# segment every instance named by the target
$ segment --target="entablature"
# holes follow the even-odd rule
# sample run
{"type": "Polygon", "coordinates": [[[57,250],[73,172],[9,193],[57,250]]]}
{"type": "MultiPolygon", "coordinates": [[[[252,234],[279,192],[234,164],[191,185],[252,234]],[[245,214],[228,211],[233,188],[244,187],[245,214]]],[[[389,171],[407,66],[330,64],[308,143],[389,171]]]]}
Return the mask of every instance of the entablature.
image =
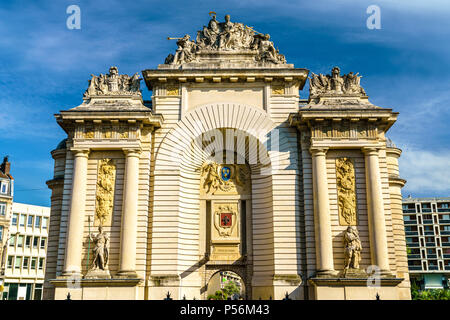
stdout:
{"type": "Polygon", "coordinates": [[[154,86],[161,86],[172,85],[182,83],[238,83],[269,82],[297,82],[300,90],[302,89],[306,81],[309,71],[306,69],[295,69],[219,69],[215,70],[185,69],[168,70],[152,69],[142,71],[146,84],[149,90],[153,90],[154,86]]]}

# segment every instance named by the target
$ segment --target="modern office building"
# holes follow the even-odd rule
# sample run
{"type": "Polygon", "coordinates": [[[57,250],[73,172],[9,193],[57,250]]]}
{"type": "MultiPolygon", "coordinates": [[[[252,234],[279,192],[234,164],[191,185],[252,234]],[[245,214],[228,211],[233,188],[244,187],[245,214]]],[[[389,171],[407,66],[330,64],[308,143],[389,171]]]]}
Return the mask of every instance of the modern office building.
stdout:
{"type": "Polygon", "coordinates": [[[5,300],[38,300],[42,299],[42,290],[44,279],[46,252],[50,211],[50,207],[46,207],[17,203],[13,203],[10,227],[10,234],[13,235],[8,242],[7,246],[3,298],[5,300]]]}
{"type": "Polygon", "coordinates": [[[403,209],[408,258],[408,263],[411,281],[417,283],[423,289],[448,288],[449,284],[450,268],[450,197],[436,198],[416,198],[408,197],[403,200],[403,209]]]}

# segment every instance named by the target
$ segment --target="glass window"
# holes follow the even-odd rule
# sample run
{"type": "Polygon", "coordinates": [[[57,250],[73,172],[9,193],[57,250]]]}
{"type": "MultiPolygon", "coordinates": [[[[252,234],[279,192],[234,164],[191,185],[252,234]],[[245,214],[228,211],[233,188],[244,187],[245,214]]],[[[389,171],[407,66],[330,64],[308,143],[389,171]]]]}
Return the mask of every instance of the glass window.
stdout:
{"type": "Polygon", "coordinates": [[[34,270],[36,269],[36,263],[37,259],[36,257],[32,257],[31,260],[31,269],[34,270]]]}
{"type": "Polygon", "coordinates": [[[27,226],[30,227],[34,226],[33,225],[34,216],[33,215],[29,215],[28,218],[27,226]]]}
{"type": "Polygon", "coordinates": [[[3,226],[0,226],[0,241],[4,240],[3,239],[3,226]]]}
{"type": "Polygon", "coordinates": [[[45,229],[47,229],[48,225],[48,218],[46,217],[44,217],[42,223],[42,227],[45,229]]]}
{"type": "Polygon", "coordinates": [[[37,248],[38,246],[39,241],[39,237],[34,237],[33,242],[33,248],[37,248]]]}
{"type": "Polygon", "coordinates": [[[28,249],[31,245],[31,242],[32,236],[26,236],[25,245],[28,249]]]}
{"type": "Polygon", "coordinates": [[[11,269],[13,264],[13,256],[9,256],[8,259],[7,264],[7,268],[11,269]]]}
{"type": "Polygon", "coordinates": [[[25,214],[22,214],[20,215],[19,226],[25,226],[25,222],[26,216],[25,214]]]}
{"type": "Polygon", "coordinates": [[[46,242],[46,238],[41,238],[40,244],[40,248],[44,249],[45,247],[46,242]]]}
{"type": "Polygon", "coordinates": [[[0,215],[4,215],[2,216],[6,215],[6,202],[0,202],[0,215]]]}
{"type": "Polygon", "coordinates": [[[23,260],[23,267],[24,269],[28,269],[29,259],[29,257],[24,257],[23,260]]]}
{"type": "Polygon", "coordinates": [[[16,269],[20,269],[22,262],[22,257],[16,257],[15,263],[15,267],[16,269]]]}
{"type": "Polygon", "coordinates": [[[36,228],[40,228],[41,224],[41,218],[40,216],[36,216],[35,221],[35,226],[36,228]]]}
{"type": "Polygon", "coordinates": [[[18,239],[17,240],[17,247],[23,247],[24,240],[24,236],[23,235],[19,235],[18,239]]]}
{"type": "Polygon", "coordinates": [[[36,284],[35,287],[34,300],[41,300],[42,298],[42,284],[36,284]]]}
{"type": "Polygon", "coordinates": [[[6,194],[8,190],[8,182],[4,181],[1,182],[1,187],[0,192],[4,194],[6,194]]]}
{"type": "Polygon", "coordinates": [[[16,242],[16,236],[14,236],[10,238],[9,243],[10,247],[14,247],[16,242]]]}
{"type": "Polygon", "coordinates": [[[39,258],[39,270],[43,270],[44,264],[44,258],[39,258]]]}
{"type": "Polygon", "coordinates": [[[12,225],[15,226],[17,225],[18,214],[14,213],[13,212],[12,219],[12,225]]]}

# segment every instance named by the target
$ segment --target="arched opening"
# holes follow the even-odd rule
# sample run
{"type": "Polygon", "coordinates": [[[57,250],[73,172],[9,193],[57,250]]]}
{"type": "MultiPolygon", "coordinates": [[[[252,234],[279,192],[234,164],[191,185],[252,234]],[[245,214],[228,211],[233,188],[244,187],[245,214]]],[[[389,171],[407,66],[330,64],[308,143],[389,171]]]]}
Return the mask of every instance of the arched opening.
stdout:
{"type": "Polygon", "coordinates": [[[213,274],[209,280],[207,287],[207,300],[241,300],[245,299],[246,295],[246,291],[245,282],[240,275],[232,271],[228,270],[222,270],[213,274]]]}
{"type": "Polygon", "coordinates": [[[276,163],[278,155],[271,147],[273,124],[264,112],[248,106],[232,105],[209,105],[195,109],[186,115],[164,138],[159,148],[155,161],[154,182],[155,194],[152,236],[154,242],[151,266],[151,275],[161,274],[165,276],[169,273],[179,278],[180,293],[207,298],[207,290],[210,274],[222,270],[232,270],[241,276],[246,292],[245,298],[251,299],[254,287],[270,287],[274,272],[273,227],[272,166],[276,163]],[[233,117],[226,118],[228,122],[221,122],[220,114],[235,113],[233,117]],[[171,236],[166,235],[168,229],[161,221],[171,221],[171,236]],[[168,260],[167,252],[173,253],[174,260],[168,260]],[[253,279],[257,279],[254,286],[253,279]]]}

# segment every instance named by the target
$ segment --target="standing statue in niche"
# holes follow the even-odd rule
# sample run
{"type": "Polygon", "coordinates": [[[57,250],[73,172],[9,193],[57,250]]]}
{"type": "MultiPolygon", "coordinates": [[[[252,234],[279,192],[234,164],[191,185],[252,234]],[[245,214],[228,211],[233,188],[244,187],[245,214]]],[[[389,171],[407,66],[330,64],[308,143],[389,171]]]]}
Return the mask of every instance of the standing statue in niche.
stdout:
{"type": "Polygon", "coordinates": [[[91,270],[106,270],[109,257],[109,251],[108,247],[109,243],[109,237],[107,233],[103,232],[102,226],[99,226],[98,229],[99,233],[93,237],[90,233],[90,239],[94,244],[93,253],[94,255],[91,270]]]}
{"type": "Polygon", "coordinates": [[[356,226],[349,226],[344,234],[344,245],[345,249],[344,254],[344,270],[343,274],[346,275],[349,269],[353,269],[358,270],[359,268],[359,264],[361,260],[361,253],[362,247],[358,232],[356,226]]]}

